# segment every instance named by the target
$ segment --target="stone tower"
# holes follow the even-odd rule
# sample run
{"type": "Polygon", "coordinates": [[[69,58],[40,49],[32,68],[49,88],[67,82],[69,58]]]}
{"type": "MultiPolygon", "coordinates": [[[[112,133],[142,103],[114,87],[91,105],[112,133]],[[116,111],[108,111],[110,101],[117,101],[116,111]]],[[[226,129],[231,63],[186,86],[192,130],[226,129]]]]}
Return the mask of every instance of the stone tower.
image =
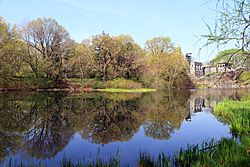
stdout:
{"type": "Polygon", "coordinates": [[[192,55],[191,57],[192,53],[187,53],[186,55],[186,59],[188,62],[190,66],[192,59],[192,55]]]}

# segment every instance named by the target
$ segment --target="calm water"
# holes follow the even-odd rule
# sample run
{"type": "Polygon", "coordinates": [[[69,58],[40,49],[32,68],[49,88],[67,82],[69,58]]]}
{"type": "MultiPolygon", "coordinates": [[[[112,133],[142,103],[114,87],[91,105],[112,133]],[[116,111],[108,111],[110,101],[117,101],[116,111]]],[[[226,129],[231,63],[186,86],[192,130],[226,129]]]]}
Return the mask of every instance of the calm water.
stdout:
{"type": "Polygon", "coordinates": [[[107,160],[112,156],[119,154],[122,166],[129,162],[132,166],[137,163],[138,158],[140,151],[145,151],[156,156],[158,153],[163,152],[170,156],[180,148],[186,147],[189,144],[196,144],[213,138],[218,139],[231,136],[229,127],[216,119],[213,115],[212,107],[225,97],[237,99],[249,90],[212,89],[210,90],[201,90],[179,91],[163,92],[140,94],[121,94],[87,93],[79,95],[71,95],[63,93],[16,93],[0,94],[0,165],[4,165],[11,158],[12,162],[23,163],[30,162],[39,163],[56,166],[65,156],[74,161],[80,160],[84,158],[85,162],[98,157],[107,160]]]}

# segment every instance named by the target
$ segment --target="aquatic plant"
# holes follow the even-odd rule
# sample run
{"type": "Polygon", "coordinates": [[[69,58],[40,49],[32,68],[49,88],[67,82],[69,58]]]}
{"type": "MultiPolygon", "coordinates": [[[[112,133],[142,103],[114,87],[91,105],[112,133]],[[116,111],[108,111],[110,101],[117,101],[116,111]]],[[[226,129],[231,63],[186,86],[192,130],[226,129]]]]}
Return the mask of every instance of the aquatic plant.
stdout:
{"type": "Polygon", "coordinates": [[[145,152],[141,152],[139,155],[138,166],[141,167],[170,167],[171,165],[171,159],[168,155],[167,157],[163,152],[159,154],[157,158],[155,158],[151,155],[145,152]]]}
{"type": "Polygon", "coordinates": [[[239,136],[241,135],[245,135],[249,134],[250,130],[250,102],[249,100],[245,101],[235,101],[226,99],[222,102],[218,103],[214,109],[215,112],[214,113],[220,120],[230,125],[230,129],[234,135],[239,136]]]}

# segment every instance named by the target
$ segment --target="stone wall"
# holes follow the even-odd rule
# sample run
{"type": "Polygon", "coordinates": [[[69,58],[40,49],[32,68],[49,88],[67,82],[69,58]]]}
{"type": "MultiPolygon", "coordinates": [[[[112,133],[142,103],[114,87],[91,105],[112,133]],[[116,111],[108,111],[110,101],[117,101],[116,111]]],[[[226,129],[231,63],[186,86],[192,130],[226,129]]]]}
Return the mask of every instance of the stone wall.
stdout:
{"type": "Polygon", "coordinates": [[[197,77],[201,77],[204,76],[203,64],[200,62],[196,62],[192,61],[190,64],[190,74],[197,77]]]}

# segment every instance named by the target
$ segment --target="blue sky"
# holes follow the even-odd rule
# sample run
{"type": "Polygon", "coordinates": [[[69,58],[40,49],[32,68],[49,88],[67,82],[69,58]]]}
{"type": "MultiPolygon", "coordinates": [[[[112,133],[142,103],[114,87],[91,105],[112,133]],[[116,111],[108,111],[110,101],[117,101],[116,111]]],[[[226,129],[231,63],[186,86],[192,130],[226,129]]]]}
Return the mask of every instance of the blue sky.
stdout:
{"type": "Polygon", "coordinates": [[[201,35],[209,33],[202,19],[203,18],[208,23],[212,25],[214,23],[215,13],[213,10],[215,7],[212,2],[206,3],[209,0],[0,0],[0,14],[7,22],[21,26],[28,22],[28,21],[38,17],[50,17],[54,18],[69,31],[70,34],[73,39],[79,42],[84,39],[91,37],[93,35],[98,34],[104,31],[112,35],[127,34],[131,35],[137,43],[138,43],[143,47],[146,40],[156,36],[169,36],[175,44],[181,47],[184,53],[191,52],[197,60],[206,61],[214,57],[216,52],[212,52],[213,47],[201,49],[203,51],[198,54],[199,47],[200,49],[205,41],[197,42],[201,35]]]}

